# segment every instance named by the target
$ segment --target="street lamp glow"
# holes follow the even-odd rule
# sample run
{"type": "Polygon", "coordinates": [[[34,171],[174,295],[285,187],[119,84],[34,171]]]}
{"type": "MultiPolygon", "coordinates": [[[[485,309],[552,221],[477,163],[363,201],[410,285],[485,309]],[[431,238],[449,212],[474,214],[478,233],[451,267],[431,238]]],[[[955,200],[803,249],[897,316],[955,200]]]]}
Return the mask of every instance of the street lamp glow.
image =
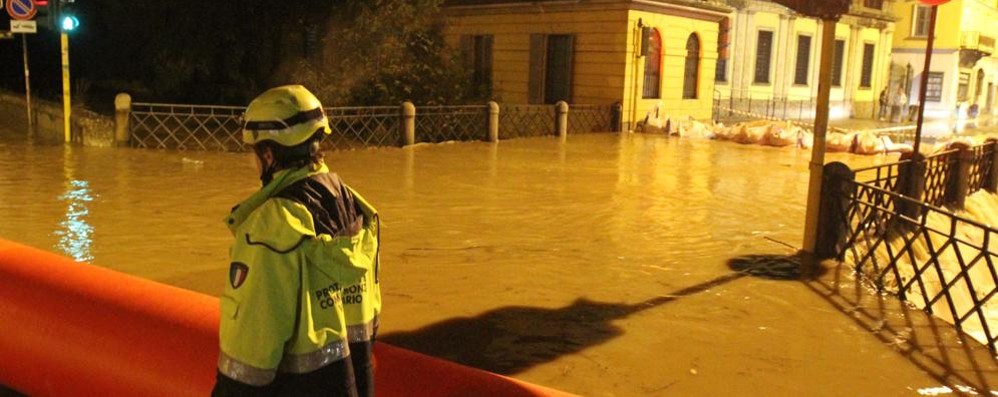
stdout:
{"type": "Polygon", "coordinates": [[[63,31],[71,31],[78,27],[79,23],[78,19],[75,16],[70,15],[64,16],[61,20],[61,27],[63,31]]]}

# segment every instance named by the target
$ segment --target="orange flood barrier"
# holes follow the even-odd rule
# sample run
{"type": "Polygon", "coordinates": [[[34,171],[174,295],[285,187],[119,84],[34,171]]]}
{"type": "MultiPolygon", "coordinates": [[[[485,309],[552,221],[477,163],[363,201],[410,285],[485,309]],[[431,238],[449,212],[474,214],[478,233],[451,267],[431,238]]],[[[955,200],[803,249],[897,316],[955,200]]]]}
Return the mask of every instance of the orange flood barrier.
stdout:
{"type": "MultiPolygon", "coordinates": [[[[214,382],[218,340],[218,300],[213,297],[85,264],[48,252],[0,239],[0,384],[33,396],[94,395],[132,396],[136,395],[189,396],[208,396],[214,382]]],[[[379,343],[375,348],[377,366],[376,383],[378,397],[407,396],[570,396],[565,393],[438,359],[396,347],[379,343]]]]}

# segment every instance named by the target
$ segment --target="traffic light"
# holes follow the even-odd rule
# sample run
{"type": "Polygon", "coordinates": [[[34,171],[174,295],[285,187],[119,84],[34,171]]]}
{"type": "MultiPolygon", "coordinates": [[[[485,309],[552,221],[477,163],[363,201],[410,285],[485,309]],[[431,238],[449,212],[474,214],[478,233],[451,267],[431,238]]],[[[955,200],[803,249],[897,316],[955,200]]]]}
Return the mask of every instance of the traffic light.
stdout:
{"type": "Polygon", "coordinates": [[[60,2],[57,28],[63,32],[71,32],[78,28],[80,24],[75,11],[74,1],[70,0],[56,0],[60,2]]]}
{"type": "Polygon", "coordinates": [[[53,6],[48,0],[36,0],[35,5],[37,12],[34,18],[39,29],[51,29],[55,26],[54,22],[56,13],[53,6]]]}

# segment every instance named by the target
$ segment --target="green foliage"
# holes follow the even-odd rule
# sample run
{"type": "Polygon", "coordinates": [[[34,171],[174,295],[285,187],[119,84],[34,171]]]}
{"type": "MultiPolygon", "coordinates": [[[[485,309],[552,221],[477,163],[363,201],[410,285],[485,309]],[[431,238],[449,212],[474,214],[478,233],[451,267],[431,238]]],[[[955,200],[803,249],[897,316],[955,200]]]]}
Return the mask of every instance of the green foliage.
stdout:
{"type": "Polygon", "coordinates": [[[330,105],[359,105],[396,104],[407,99],[420,104],[480,102],[484,96],[469,86],[469,72],[462,67],[453,50],[444,45],[439,0],[302,0],[291,2],[268,2],[233,0],[202,1],[186,0],[161,1],[155,0],[90,0],[80,5],[88,14],[88,29],[73,39],[82,43],[88,56],[78,76],[94,82],[92,90],[109,94],[119,90],[131,92],[139,100],[149,101],[244,104],[267,87],[291,83],[304,83],[330,105]]]}

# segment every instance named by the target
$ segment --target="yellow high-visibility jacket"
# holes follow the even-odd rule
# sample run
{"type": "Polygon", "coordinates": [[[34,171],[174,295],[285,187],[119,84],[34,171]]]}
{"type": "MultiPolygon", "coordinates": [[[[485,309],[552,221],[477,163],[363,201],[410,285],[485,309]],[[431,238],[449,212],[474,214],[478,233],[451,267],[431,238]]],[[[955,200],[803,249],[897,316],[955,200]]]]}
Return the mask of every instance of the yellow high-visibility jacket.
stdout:
{"type": "Polygon", "coordinates": [[[308,373],[349,356],[347,324],[343,300],[343,287],[358,284],[375,264],[378,248],[377,221],[364,216],[352,202],[351,192],[324,164],[314,170],[307,167],[277,172],[271,182],[237,206],[225,220],[235,240],[230,252],[229,281],[221,298],[219,371],[231,379],[251,385],[266,385],[273,381],[278,372],[308,373]],[[332,212],[339,212],[339,223],[332,212]]]}

